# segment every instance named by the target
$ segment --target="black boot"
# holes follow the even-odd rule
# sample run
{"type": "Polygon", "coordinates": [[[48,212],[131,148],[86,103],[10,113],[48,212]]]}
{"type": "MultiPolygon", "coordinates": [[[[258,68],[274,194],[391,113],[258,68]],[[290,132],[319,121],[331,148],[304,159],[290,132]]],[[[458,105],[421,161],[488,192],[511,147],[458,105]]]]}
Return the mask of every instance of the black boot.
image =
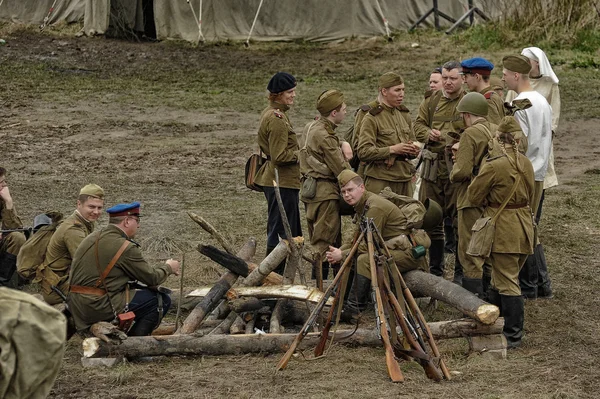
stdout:
{"type": "Polygon", "coordinates": [[[18,289],[18,275],[16,272],[16,265],[17,257],[14,255],[5,251],[0,254],[0,286],[5,286],[9,288],[18,289]]]}
{"type": "Polygon", "coordinates": [[[502,310],[501,295],[500,297],[499,291],[490,286],[488,289],[487,294],[487,302],[496,306],[500,309],[500,314],[502,314],[502,310]]]}
{"type": "Polygon", "coordinates": [[[537,299],[538,268],[535,253],[528,256],[522,268],[519,273],[519,283],[523,297],[527,299],[537,299]]]}
{"type": "Polygon", "coordinates": [[[534,251],[534,255],[536,259],[536,263],[538,266],[538,292],[537,294],[538,298],[550,299],[553,298],[553,293],[549,276],[544,250],[542,244],[536,246],[534,251]]]}
{"type": "Polygon", "coordinates": [[[504,324],[503,333],[507,340],[507,346],[509,350],[520,346],[523,333],[524,317],[524,300],[523,296],[514,296],[500,295],[502,307],[501,306],[502,313],[501,313],[504,318],[504,324]]]}
{"type": "Polygon", "coordinates": [[[431,245],[429,249],[429,265],[430,273],[434,275],[442,277],[444,270],[445,266],[444,257],[444,240],[432,240],[431,245]]]}
{"type": "Polygon", "coordinates": [[[482,282],[483,299],[482,297],[482,299],[489,302],[488,297],[488,293],[490,288],[491,280],[491,270],[490,272],[484,263],[483,269],[482,282]]]}
{"type": "Polygon", "coordinates": [[[444,218],[444,228],[445,244],[444,248],[446,253],[456,253],[457,244],[456,242],[452,220],[451,218],[444,218]]]}
{"type": "Polygon", "coordinates": [[[135,321],[133,325],[127,334],[129,336],[147,336],[151,335],[152,331],[156,328],[158,323],[156,322],[157,317],[153,318],[143,318],[135,321]]]}
{"type": "Polygon", "coordinates": [[[342,321],[348,322],[355,318],[366,308],[371,290],[371,280],[364,276],[357,273],[353,282],[347,301],[342,309],[341,318],[342,321]]]}
{"type": "Polygon", "coordinates": [[[462,287],[466,289],[481,298],[483,297],[483,292],[482,279],[466,278],[466,277],[462,279],[462,287]]]}

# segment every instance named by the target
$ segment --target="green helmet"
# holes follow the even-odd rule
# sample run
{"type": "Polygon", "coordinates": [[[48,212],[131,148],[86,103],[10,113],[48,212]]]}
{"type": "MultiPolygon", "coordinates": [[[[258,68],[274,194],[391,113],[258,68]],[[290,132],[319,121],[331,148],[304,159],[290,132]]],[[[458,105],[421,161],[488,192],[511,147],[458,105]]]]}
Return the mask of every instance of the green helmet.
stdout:
{"type": "Polygon", "coordinates": [[[457,107],[457,111],[484,117],[488,115],[488,106],[487,102],[485,98],[482,94],[475,92],[470,92],[463,97],[460,101],[457,107]]]}
{"type": "Polygon", "coordinates": [[[424,203],[426,211],[421,228],[427,230],[432,228],[440,224],[443,218],[443,213],[442,209],[438,203],[431,199],[427,198],[424,203]]]}

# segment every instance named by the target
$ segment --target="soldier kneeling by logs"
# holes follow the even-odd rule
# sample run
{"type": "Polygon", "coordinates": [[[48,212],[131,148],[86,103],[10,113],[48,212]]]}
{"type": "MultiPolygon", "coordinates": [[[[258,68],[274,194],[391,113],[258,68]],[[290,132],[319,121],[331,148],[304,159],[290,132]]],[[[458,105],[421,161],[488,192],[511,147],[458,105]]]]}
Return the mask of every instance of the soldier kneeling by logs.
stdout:
{"type": "MultiPolygon", "coordinates": [[[[372,219],[377,229],[381,234],[401,273],[417,269],[428,271],[428,266],[425,254],[431,243],[429,238],[423,229],[433,227],[441,222],[442,214],[441,208],[435,201],[427,200],[425,205],[412,198],[396,194],[386,188],[378,195],[365,190],[364,182],[360,176],[349,170],[344,170],[338,177],[341,193],[344,200],[356,210],[355,222],[367,219],[372,219]]],[[[371,277],[368,251],[366,243],[360,243],[357,252],[357,273],[352,285],[350,297],[342,312],[342,319],[347,321],[359,314],[366,307],[371,289],[371,277]]],[[[328,261],[333,264],[338,263],[347,257],[352,243],[346,243],[340,248],[330,247],[326,255],[328,261]]],[[[357,231],[361,228],[357,222],[357,231]]]]}
{"type": "Polygon", "coordinates": [[[139,227],[140,219],[140,202],[134,202],[129,204],[120,204],[108,209],[109,217],[109,225],[99,231],[95,231],[83,240],[76,251],[70,273],[71,287],[68,303],[78,331],[86,329],[96,322],[111,322],[131,336],[140,336],[149,335],[158,325],[170,307],[171,297],[158,286],[171,274],[179,275],[180,263],[172,259],[167,260],[165,264],[155,267],[150,266],[144,259],[137,243],[132,240],[139,227]]]}

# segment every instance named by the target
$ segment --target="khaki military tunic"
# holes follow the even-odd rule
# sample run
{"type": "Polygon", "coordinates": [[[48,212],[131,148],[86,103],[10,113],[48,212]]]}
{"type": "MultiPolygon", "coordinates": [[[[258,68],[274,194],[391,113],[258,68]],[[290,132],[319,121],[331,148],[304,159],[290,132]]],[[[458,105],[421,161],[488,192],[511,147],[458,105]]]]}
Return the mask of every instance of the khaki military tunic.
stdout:
{"type": "Polygon", "coordinates": [[[480,165],[488,151],[489,142],[495,134],[497,126],[485,121],[479,121],[467,129],[461,134],[459,148],[453,168],[450,175],[450,180],[456,184],[456,189],[458,217],[458,256],[466,277],[475,279],[482,277],[484,258],[470,256],[466,253],[471,237],[471,229],[476,220],[482,215],[483,207],[470,203],[467,196],[467,190],[472,179],[479,171],[480,165]]]}
{"type": "Polygon", "coordinates": [[[21,291],[0,287],[0,398],[6,399],[41,398],[48,397],[61,367],[66,343],[66,319],[62,313],[32,296],[21,291]]]}
{"type": "Polygon", "coordinates": [[[498,126],[502,120],[504,116],[504,102],[500,95],[493,90],[490,85],[479,92],[481,94],[485,97],[488,104],[488,114],[486,118],[488,121],[498,126]]]}
{"type": "Polygon", "coordinates": [[[300,189],[300,174],[298,162],[298,151],[299,149],[297,137],[290,122],[286,113],[289,107],[272,101],[271,104],[261,113],[258,135],[258,144],[262,151],[267,156],[267,160],[264,165],[260,168],[256,175],[256,184],[261,186],[272,187],[275,179],[274,169],[278,168],[280,187],[285,188],[300,189]]]}
{"type": "MultiPolygon", "coordinates": [[[[128,281],[136,280],[149,286],[157,286],[164,282],[173,271],[169,265],[165,264],[153,267],[145,261],[137,244],[131,242],[107,276],[105,282],[111,302],[118,313],[123,311],[126,301],[126,287],[128,281]]],[[[99,273],[96,261],[96,253],[95,246],[98,235],[100,238],[98,244],[99,263],[103,271],[121,246],[128,238],[124,232],[116,226],[111,224],[101,230],[93,232],[82,241],[75,254],[70,273],[70,286],[95,287],[99,277],[99,273]]],[[[71,292],[68,301],[77,329],[82,330],[99,321],[111,321],[115,318],[106,295],[90,295],[71,292]]]]}
{"type": "MultiPolygon", "coordinates": [[[[526,156],[518,153],[519,164],[522,170],[521,180],[507,206],[498,217],[496,224],[495,233],[490,260],[492,267],[492,286],[498,290],[503,295],[521,295],[518,278],[519,271],[525,261],[527,255],[533,253],[534,234],[531,204],[533,199],[534,191],[534,175],[533,166],[526,156]]],[[[478,175],[473,180],[468,189],[468,199],[472,204],[480,206],[485,205],[483,216],[494,217],[500,205],[511,192],[516,181],[518,172],[514,165],[514,155],[511,147],[506,155],[490,158],[484,161],[478,175]]]]}
{"type": "Polygon", "coordinates": [[[87,221],[76,211],[61,223],[52,236],[48,245],[45,259],[38,274],[41,278],[42,292],[45,301],[50,304],[57,304],[63,301],[50,287],[51,284],[57,287],[66,295],[69,293],[69,281],[68,283],[69,272],[73,258],[78,247],[85,237],[92,233],[94,229],[94,223],[87,221]]]}
{"type": "MultiPolygon", "coordinates": [[[[425,256],[415,260],[411,254],[412,246],[408,245],[407,235],[414,234],[417,245],[422,245],[427,249],[431,244],[424,230],[414,230],[410,222],[415,207],[409,206],[407,213],[390,201],[378,195],[365,191],[361,199],[354,207],[357,215],[355,219],[357,233],[360,229],[360,222],[363,218],[372,219],[383,238],[400,271],[403,272],[419,268],[427,272],[428,267],[425,256]]],[[[371,275],[367,244],[365,239],[358,247],[357,272],[370,279],[371,275]]],[[[347,257],[352,243],[341,246],[343,258],[347,257]]],[[[425,207],[421,207],[424,216],[425,207]]]]}
{"type": "Polygon", "coordinates": [[[413,191],[410,182],[415,173],[414,165],[403,157],[390,153],[389,147],[399,143],[407,143],[415,141],[408,109],[403,106],[391,108],[381,102],[377,107],[368,112],[362,121],[358,143],[358,156],[366,165],[364,173],[365,177],[365,186],[369,191],[380,192],[385,186],[389,186],[396,194],[411,196],[413,191]]]}
{"type": "Polygon", "coordinates": [[[340,142],[335,133],[336,126],[325,117],[307,124],[304,134],[306,142],[307,157],[311,157],[311,161],[301,166],[302,172],[305,177],[310,177],[316,180],[316,195],[312,198],[304,198],[301,191],[301,199],[305,204],[306,215],[311,245],[315,251],[322,254],[328,249],[329,245],[339,246],[339,241],[341,237],[341,223],[339,209],[340,191],[337,176],[345,169],[349,169],[350,165],[344,159],[340,146],[340,142]]]}
{"type": "MultiPolygon", "coordinates": [[[[350,144],[352,148],[355,155],[358,156],[358,139],[360,136],[360,128],[365,116],[371,109],[376,108],[379,104],[377,100],[374,100],[364,105],[363,105],[356,110],[353,127],[354,131],[353,135],[347,140],[350,144]]],[[[366,163],[361,161],[356,172],[360,176],[364,179],[364,171],[366,163]]]]}
{"type": "MultiPolygon", "coordinates": [[[[418,115],[414,124],[414,131],[417,140],[426,144],[426,149],[432,152],[437,159],[437,181],[427,180],[424,173],[420,189],[419,198],[422,203],[428,198],[432,199],[440,205],[444,212],[444,217],[456,218],[456,197],[454,187],[449,180],[449,165],[451,161],[451,154],[446,151],[447,144],[451,142],[447,132],[459,132],[465,127],[462,117],[456,109],[465,92],[463,90],[458,97],[454,99],[447,98],[442,91],[435,91],[421,103],[418,115]],[[439,142],[429,141],[429,133],[432,128],[441,131],[441,137],[439,142]]],[[[428,231],[432,240],[444,240],[443,223],[428,231]]],[[[422,162],[430,162],[425,160],[422,162]]]]}
{"type": "MultiPolygon", "coordinates": [[[[17,256],[20,249],[26,240],[25,235],[21,232],[13,232],[9,234],[3,234],[0,243],[0,253],[5,251],[15,256],[17,256]]],[[[4,201],[0,199],[0,227],[4,230],[24,228],[21,220],[17,214],[14,207],[10,210],[6,208],[4,201]]]]}

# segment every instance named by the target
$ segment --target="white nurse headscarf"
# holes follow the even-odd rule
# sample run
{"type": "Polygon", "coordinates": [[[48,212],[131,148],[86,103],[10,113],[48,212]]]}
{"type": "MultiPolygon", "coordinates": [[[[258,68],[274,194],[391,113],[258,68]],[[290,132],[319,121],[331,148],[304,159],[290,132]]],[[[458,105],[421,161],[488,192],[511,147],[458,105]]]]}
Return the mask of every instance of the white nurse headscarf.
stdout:
{"type": "Polygon", "coordinates": [[[521,54],[525,56],[538,62],[539,66],[540,73],[542,76],[546,76],[550,77],[555,84],[559,84],[559,80],[555,74],[552,68],[544,51],[537,47],[527,47],[522,50],[521,54]]]}

